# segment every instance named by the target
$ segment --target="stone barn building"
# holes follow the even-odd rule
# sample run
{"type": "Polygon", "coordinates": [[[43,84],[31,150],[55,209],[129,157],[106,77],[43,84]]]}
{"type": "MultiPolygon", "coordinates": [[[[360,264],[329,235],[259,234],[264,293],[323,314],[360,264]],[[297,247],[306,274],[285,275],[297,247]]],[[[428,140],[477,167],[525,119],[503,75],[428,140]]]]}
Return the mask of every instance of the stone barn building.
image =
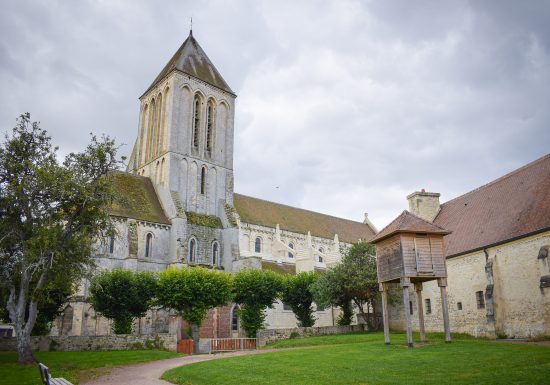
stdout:
{"type": "MultiPolygon", "coordinates": [[[[137,136],[127,171],[115,173],[115,185],[121,196],[110,212],[116,222],[117,235],[97,245],[95,259],[100,269],[123,268],[133,270],[159,271],[171,265],[186,266],[200,266],[232,272],[245,268],[267,269],[286,274],[323,269],[339,261],[342,255],[354,242],[371,238],[377,231],[366,217],[364,222],[357,222],[279,204],[234,193],[233,156],[235,101],[236,96],[191,33],[140,98],[140,116],[137,136]]],[[[87,301],[89,282],[84,282],[79,291],[55,323],[52,335],[102,335],[111,333],[109,321],[97,315],[87,301]]],[[[201,337],[232,337],[241,333],[235,309],[233,305],[211,311],[201,330],[201,337]]],[[[158,308],[135,323],[135,333],[150,334],[161,332],[181,333],[186,329],[179,318],[158,308]]],[[[268,311],[267,324],[269,328],[297,326],[293,312],[280,302],[268,311]]],[[[332,308],[316,313],[317,326],[333,325],[336,317],[332,308]]]]}
{"type": "MultiPolygon", "coordinates": [[[[550,273],[548,257],[550,246],[550,155],[547,155],[498,179],[443,204],[439,203],[439,194],[422,191],[413,193],[408,198],[410,212],[452,233],[444,237],[448,278],[447,288],[451,331],[493,338],[499,337],[522,338],[550,336],[550,273]]],[[[436,282],[427,282],[423,288],[423,310],[427,330],[442,331],[441,296],[436,282]]],[[[405,321],[402,306],[390,307],[390,326],[397,329],[404,329],[405,321]]],[[[416,313],[419,306],[412,294],[409,312],[416,313]]],[[[418,317],[413,316],[413,325],[418,331],[418,317]]]]}

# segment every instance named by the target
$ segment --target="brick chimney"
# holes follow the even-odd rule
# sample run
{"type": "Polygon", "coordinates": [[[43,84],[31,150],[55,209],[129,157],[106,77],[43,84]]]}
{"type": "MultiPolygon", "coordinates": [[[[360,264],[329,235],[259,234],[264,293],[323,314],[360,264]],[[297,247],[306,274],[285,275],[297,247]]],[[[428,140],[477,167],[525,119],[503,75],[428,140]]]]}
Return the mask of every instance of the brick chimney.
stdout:
{"type": "Polygon", "coordinates": [[[427,192],[423,189],[420,191],[416,191],[406,197],[409,203],[409,211],[419,217],[428,221],[432,222],[435,218],[439,212],[440,208],[440,204],[439,199],[440,195],[439,193],[427,192]]]}

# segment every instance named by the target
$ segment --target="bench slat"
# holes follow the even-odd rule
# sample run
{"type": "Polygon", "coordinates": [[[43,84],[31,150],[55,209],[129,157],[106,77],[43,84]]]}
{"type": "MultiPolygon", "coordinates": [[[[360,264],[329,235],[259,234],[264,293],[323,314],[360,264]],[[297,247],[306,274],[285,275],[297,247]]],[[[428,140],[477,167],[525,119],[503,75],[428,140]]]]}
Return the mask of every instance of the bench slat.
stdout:
{"type": "Polygon", "coordinates": [[[50,378],[50,385],[74,385],[65,379],[61,378],[50,378]]]}

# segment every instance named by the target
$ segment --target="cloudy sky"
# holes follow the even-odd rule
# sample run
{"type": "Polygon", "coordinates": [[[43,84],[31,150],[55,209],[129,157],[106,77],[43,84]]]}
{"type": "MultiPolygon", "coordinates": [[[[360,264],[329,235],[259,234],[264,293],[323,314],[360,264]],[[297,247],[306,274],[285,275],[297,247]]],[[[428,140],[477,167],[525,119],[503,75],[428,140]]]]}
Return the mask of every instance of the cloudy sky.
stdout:
{"type": "Polygon", "coordinates": [[[9,131],[20,113],[27,111],[46,128],[64,153],[84,148],[90,132],[107,133],[126,145],[122,150],[128,156],[136,136],[139,106],[138,99],[188,35],[189,17],[193,17],[193,34],[237,95],[235,130],[235,186],[236,192],[360,221],[365,211],[379,229],[407,207],[406,195],[422,188],[440,193],[445,202],[550,152],[550,1],[345,1],[136,1],[48,1],[2,0],[0,23],[0,131],[9,131]]]}

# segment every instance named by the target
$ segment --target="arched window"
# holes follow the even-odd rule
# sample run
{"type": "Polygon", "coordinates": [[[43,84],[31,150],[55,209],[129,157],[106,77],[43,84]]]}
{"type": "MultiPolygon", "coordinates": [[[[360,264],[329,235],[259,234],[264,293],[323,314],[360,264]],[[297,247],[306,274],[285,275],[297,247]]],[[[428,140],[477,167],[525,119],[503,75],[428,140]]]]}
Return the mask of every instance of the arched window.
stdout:
{"type": "Polygon", "coordinates": [[[201,194],[205,194],[206,186],[206,167],[202,167],[201,172],[200,191],[201,194]]]}
{"type": "Polygon", "coordinates": [[[217,266],[215,265],[219,265],[219,245],[217,241],[214,241],[212,245],[212,265],[217,266]]]}
{"type": "Polygon", "coordinates": [[[195,238],[191,238],[189,241],[188,258],[188,262],[190,263],[194,263],[196,262],[197,252],[197,242],[195,238]]]}
{"type": "MultiPolygon", "coordinates": [[[[323,258],[322,255],[319,255],[318,258],[318,262],[322,263],[323,262],[323,258]]],[[[320,246],[319,251],[320,253],[324,253],[324,249],[321,247],[320,246]]]]}
{"type": "Polygon", "coordinates": [[[260,237],[257,237],[255,240],[255,252],[257,253],[261,253],[262,241],[260,237]]]}
{"type": "Polygon", "coordinates": [[[72,306],[71,305],[67,305],[64,310],[63,313],[61,321],[61,335],[69,335],[72,331],[73,319],[73,315],[74,311],[72,306]]]}
{"type": "Polygon", "coordinates": [[[114,250],[114,243],[115,241],[114,236],[112,236],[110,237],[109,252],[111,254],[113,254],[114,250]]]}
{"type": "Polygon", "coordinates": [[[194,99],[193,120],[193,147],[198,148],[199,144],[200,121],[200,98],[197,94],[194,99]]]}
{"type": "MultiPolygon", "coordinates": [[[[288,254],[288,258],[294,258],[294,254],[293,253],[289,251],[288,254]]],[[[294,246],[292,242],[291,241],[288,245],[288,246],[290,249],[294,249],[294,246]]]]}
{"type": "Polygon", "coordinates": [[[146,236],[145,255],[146,258],[148,258],[152,256],[152,245],[153,235],[150,233],[149,232],[146,236]]]}
{"type": "Polygon", "coordinates": [[[207,151],[211,152],[213,145],[213,136],[214,114],[214,106],[212,101],[209,101],[207,106],[206,127],[206,147],[207,151]]]}
{"type": "Polygon", "coordinates": [[[238,307],[236,306],[234,306],[231,313],[231,330],[234,332],[238,332],[239,328],[239,322],[238,311],[238,307]]]}

